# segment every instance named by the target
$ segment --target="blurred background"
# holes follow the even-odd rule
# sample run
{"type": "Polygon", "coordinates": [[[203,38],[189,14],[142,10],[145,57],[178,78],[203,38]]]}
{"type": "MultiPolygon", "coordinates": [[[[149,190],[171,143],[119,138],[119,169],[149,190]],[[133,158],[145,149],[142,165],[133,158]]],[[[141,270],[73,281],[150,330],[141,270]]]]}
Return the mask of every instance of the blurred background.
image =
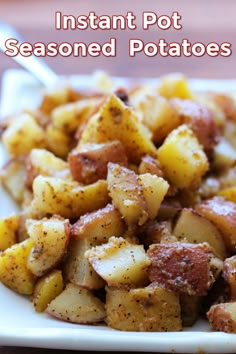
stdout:
{"type": "MultiPolygon", "coordinates": [[[[38,1],[26,0],[0,0],[0,19],[16,27],[24,37],[26,41],[33,43],[38,41],[43,42],[82,42],[89,43],[93,41],[101,43],[108,41],[112,37],[117,37],[117,54],[116,58],[94,57],[70,57],[64,58],[60,56],[50,58],[46,56],[45,60],[53,70],[60,74],[89,74],[98,69],[106,70],[113,75],[118,75],[136,77],[154,77],[175,71],[184,72],[188,77],[211,78],[236,78],[236,23],[235,19],[236,9],[236,0],[214,0],[209,1],[201,0],[184,1],[134,0],[125,1],[105,0],[42,0],[38,1]],[[143,54],[139,54],[134,58],[130,58],[128,52],[128,38],[138,38],[146,42],[156,42],[161,38],[165,38],[167,42],[180,42],[184,37],[193,42],[202,42],[206,44],[210,42],[228,42],[232,43],[233,54],[226,58],[218,56],[213,58],[205,56],[200,58],[190,57],[171,58],[167,57],[147,57],[143,54]],[[139,27],[134,31],[82,30],[54,30],[55,11],[60,11],[64,14],[70,14],[77,16],[93,11],[98,15],[124,14],[131,10],[137,17],[136,23],[139,27]],[[141,15],[143,11],[152,11],[160,15],[162,14],[171,15],[173,11],[178,11],[182,16],[183,29],[179,31],[172,29],[165,31],[161,30],[154,26],[147,31],[142,30],[141,15]]],[[[14,61],[0,52],[0,77],[6,69],[19,67],[14,61]]]]}

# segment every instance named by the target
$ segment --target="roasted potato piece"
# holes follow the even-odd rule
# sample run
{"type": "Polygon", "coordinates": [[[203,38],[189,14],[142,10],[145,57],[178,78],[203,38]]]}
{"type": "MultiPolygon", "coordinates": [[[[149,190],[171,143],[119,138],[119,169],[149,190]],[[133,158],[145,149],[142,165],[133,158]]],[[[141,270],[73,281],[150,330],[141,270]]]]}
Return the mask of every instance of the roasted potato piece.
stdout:
{"type": "Polygon", "coordinates": [[[141,113],[141,120],[144,125],[147,126],[152,133],[152,140],[157,144],[161,143],[167,135],[181,123],[181,118],[171,104],[167,99],[159,95],[151,89],[143,88],[134,91],[130,96],[130,103],[137,111],[141,113]]]}
{"type": "Polygon", "coordinates": [[[49,273],[43,277],[39,279],[35,285],[33,294],[32,299],[33,305],[36,311],[39,312],[44,312],[50,302],[57,296],[62,292],[64,285],[63,281],[62,272],[59,270],[54,269],[54,270],[49,273]]]}
{"type": "Polygon", "coordinates": [[[209,167],[207,158],[201,146],[190,128],[184,124],[171,132],[158,150],[158,160],[159,160],[165,176],[170,183],[180,189],[194,188],[198,186],[203,175],[205,174],[209,167]]]}
{"type": "Polygon", "coordinates": [[[20,216],[15,214],[4,218],[0,218],[0,251],[2,251],[15,244],[18,240],[17,233],[19,226],[20,220],[20,216]]]}
{"type": "Polygon", "coordinates": [[[186,208],[182,210],[173,230],[173,234],[179,241],[183,240],[192,243],[197,243],[208,242],[211,247],[215,250],[217,256],[222,259],[226,259],[226,251],[224,242],[221,235],[215,225],[211,223],[208,219],[199,214],[194,210],[190,208],[188,209],[186,208]]]}
{"type": "Polygon", "coordinates": [[[0,281],[8,287],[18,293],[26,295],[32,295],[36,278],[28,268],[27,263],[28,257],[32,249],[33,245],[32,240],[28,239],[12,246],[0,254],[0,281]]]}
{"type": "Polygon", "coordinates": [[[104,180],[100,180],[93,184],[86,186],[82,186],[77,183],[78,182],[62,180],[61,178],[39,176],[34,179],[33,188],[33,194],[32,209],[36,212],[40,213],[44,215],[49,214],[57,214],[67,218],[78,218],[82,215],[88,212],[104,207],[109,201],[107,186],[107,182],[104,180]]]}
{"type": "Polygon", "coordinates": [[[140,175],[137,178],[138,184],[141,186],[143,195],[146,202],[148,215],[150,219],[155,219],[158,214],[160,206],[164,198],[167,193],[169,188],[169,184],[162,178],[148,173],[140,175]]]}
{"type": "Polygon", "coordinates": [[[203,201],[195,206],[195,210],[213,223],[218,229],[223,237],[226,246],[229,251],[235,251],[236,247],[236,204],[226,200],[221,197],[216,197],[203,201]]]}
{"type": "Polygon", "coordinates": [[[225,138],[221,137],[218,142],[216,146],[214,147],[213,156],[213,160],[212,167],[216,170],[221,172],[222,170],[226,170],[229,168],[234,166],[236,161],[236,148],[231,145],[225,138]]]}
{"type": "Polygon", "coordinates": [[[26,113],[21,113],[21,115],[15,120],[12,123],[4,132],[2,136],[2,140],[4,145],[6,149],[10,155],[15,156],[25,155],[29,153],[32,148],[44,148],[46,145],[45,135],[43,130],[37,123],[31,115],[25,112],[26,113]]]}
{"type": "Polygon", "coordinates": [[[143,331],[154,332],[179,331],[182,329],[179,300],[178,296],[173,292],[171,290],[159,287],[153,288],[148,287],[144,288],[134,289],[129,290],[125,289],[107,288],[106,303],[106,321],[107,325],[118,330],[131,331],[143,331]]]}
{"type": "Polygon", "coordinates": [[[134,111],[123,103],[117,96],[111,95],[107,100],[98,113],[91,117],[87,125],[82,134],[79,145],[82,145],[88,143],[102,143],[114,140],[119,140],[124,146],[129,160],[134,163],[139,163],[142,157],[142,156],[149,155],[156,157],[156,153],[157,151],[153,143],[151,142],[149,134],[146,127],[142,124],[138,122],[138,119],[134,111]]]}
{"type": "Polygon", "coordinates": [[[94,244],[99,244],[106,243],[111,236],[116,236],[118,237],[123,235],[126,229],[125,223],[121,218],[121,216],[117,209],[109,203],[106,207],[90,213],[88,213],[80,217],[78,221],[72,225],[71,230],[71,237],[78,239],[86,239],[90,240],[94,244]]]}
{"type": "Polygon", "coordinates": [[[53,153],[54,155],[63,159],[66,159],[68,155],[75,143],[71,136],[65,133],[65,132],[55,128],[52,124],[50,124],[46,127],[45,132],[45,137],[47,144],[47,149],[53,153]]]}
{"type": "Polygon", "coordinates": [[[138,173],[141,174],[149,173],[160,177],[164,177],[164,175],[159,162],[158,160],[153,158],[153,157],[146,155],[148,156],[144,156],[141,160],[141,162],[138,168],[138,173]]]}
{"type": "Polygon", "coordinates": [[[92,292],[86,289],[74,284],[69,283],[66,287],[47,307],[46,312],[54,317],[58,318],[64,321],[76,323],[87,324],[91,324],[103,321],[105,317],[105,313],[104,304],[98,298],[94,296],[92,292]]]}
{"type": "Polygon", "coordinates": [[[210,323],[213,330],[216,331],[221,331],[229,333],[236,333],[236,302],[228,302],[226,303],[222,303],[211,306],[210,310],[207,313],[207,317],[210,323]]]}
{"type": "Polygon", "coordinates": [[[141,185],[138,183],[137,176],[133,171],[117,164],[109,163],[108,166],[108,177],[107,175],[108,187],[113,205],[119,210],[126,223],[129,225],[134,225],[136,224],[141,225],[147,221],[148,217],[147,203],[143,194],[141,185]]]}
{"type": "Polygon", "coordinates": [[[152,282],[160,284],[175,291],[192,295],[205,296],[215,280],[213,272],[216,270],[210,267],[211,258],[215,258],[211,251],[207,243],[198,244],[196,245],[188,243],[178,242],[173,243],[152,244],[147,251],[147,255],[151,261],[151,265],[149,269],[149,277],[152,282]]]}
{"type": "Polygon", "coordinates": [[[163,221],[159,222],[155,220],[151,220],[146,223],[140,228],[138,230],[138,236],[141,243],[147,248],[152,244],[159,243],[163,243],[176,242],[177,238],[176,237],[172,235],[172,226],[171,221],[163,221]]]}
{"type": "Polygon", "coordinates": [[[231,299],[235,299],[236,297],[236,255],[226,259],[224,262],[223,267],[223,274],[222,274],[224,279],[229,286],[230,290],[230,297],[231,299]]]}
{"type": "Polygon", "coordinates": [[[2,167],[0,174],[0,179],[3,186],[10,195],[17,203],[21,203],[23,200],[25,187],[26,173],[26,169],[23,161],[19,159],[15,158],[10,160],[2,167]]]}
{"type": "Polygon", "coordinates": [[[34,245],[31,251],[27,262],[27,266],[34,275],[38,276],[42,276],[48,271],[57,266],[57,265],[62,259],[66,252],[69,240],[70,232],[70,227],[69,220],[64,219],[57,217],[53,217],[49,219],[45,218],[40,220],[27,219],[26,224],[27,231],[34,245]]]}
{"type": "Polygon", "coordinates": [[[39,175],[46,176],[55,176],[59,175],[60,177],[63,176],[63,171],[68,170],[68,164],[63,160],[57,157],[52,153],[45,149],[32,149],[27,159],[26,164],[26,172],[27,170],[26,180],[27,186],[31,187],[34,179],[36,177],[39,175]]]}
{"type": "Polygon", "coordinates": [[[201,307],[202,297],[196,296],[191,296],[187,294],[181,293],[183,294],[180,294],[181,317],[183,326],[192,326],[197,320],[200,314],[201,307]]]}
{"type": "Polygon", "coordinates": [[[236,186],[231,186],[233,187],[229,187],[221,190],[217,193],[218,196],[222,196],[223,197],[229,201],[236,203],[236,186]]]}
{"type": "Polygon", "coordinates": [[[86,184],[90,184],[95,182],[99,179],[106,179],[107,175],[107,166],[108,162],[117,163],[124,166],[128,166],[128,162],[124,147],[120,141],[112,141],[107,143],[99,144],[86,144],[79,147],[79,149],[75,149],[69,154],[68,159],[71,172],[74,179],[79,182],[86,184]]]}
{"type": "Polygon", "coordinates": [[[183,74],[179,73],[170,73],[172,74],[165,75],[160,78],[160,83],[158,89],[159,94],[167,98],[173,98],[190,99],[193,97],[186,78],[183,74]]]}
{"type": "Polygon", "coordinates": [[[90,250],[86,251],[85,255],[94,269],[107,283],[110,286],[120,287],[125,286],[133,287],[146,285],[148,281],[147,270],[150,262],[145,253],[143,245],[136,245],[130,243],[121,237],[111,237],[107,243],[99,246],[94,247],[90,250]]]}
{"type": "Polygon", "coordinates": [[[97,243],[93,243],[89,238],[85,238],[81,239],[72,238],[69,245],[67,257],[63,265],[63,268],[66,279],[75,284],[83,287],[89,289],[99,289],[105,287],[105,282],[95,271],[85,256],[85,252],[91,249],[97,243]]]}

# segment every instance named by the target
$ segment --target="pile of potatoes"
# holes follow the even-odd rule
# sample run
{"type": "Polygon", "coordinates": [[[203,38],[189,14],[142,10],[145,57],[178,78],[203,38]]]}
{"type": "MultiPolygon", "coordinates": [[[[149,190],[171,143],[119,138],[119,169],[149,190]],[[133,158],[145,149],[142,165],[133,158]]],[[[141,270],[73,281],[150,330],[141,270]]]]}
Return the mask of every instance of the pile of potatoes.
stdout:
{"type": "Polygon", "coordinates": [[[0,218],[0,281],[15,292],[29,296],[36,311],[43,312],[65,321],[82,324],[106,323],[111,328],[128,331],[180,331],[185,326],[192,326],[200,316],[207,317],[214,330],[236,333],[236,112],[236,97],[232,94],[206,92],[201,94],[191,91],[185,76],[178,74],[170,74],[160,79],[155,88],[143,84],[132,87],[113,88],[112,80],[104,74],[104,82],[90,91],[61,87],[45,92],[39,107],[4,118],[1,122],[1,139],[9,158],[1,170],[0,178],[3,186],[21,208],[20,213],[0,218]]]}

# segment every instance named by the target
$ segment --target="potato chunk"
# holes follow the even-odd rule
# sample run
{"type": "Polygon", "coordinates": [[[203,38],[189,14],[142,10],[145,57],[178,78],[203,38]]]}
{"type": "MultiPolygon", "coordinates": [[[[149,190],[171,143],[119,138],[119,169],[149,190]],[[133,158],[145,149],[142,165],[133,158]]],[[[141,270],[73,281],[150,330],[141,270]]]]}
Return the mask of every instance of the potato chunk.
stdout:
{"type": "Polygon", "coordinates": [[[131,162],[138,163],[140,162],[142,156],[150,155],[155,157],[157,151],[154,145],[151,141],[146,127],[137,121],[138,119],[134,111],[123,103],[117,96],[111,95],[101,108],[100,112],[91,118],[82,134],[79,144],[91,143],[101,143],[114,140],[119,140],[124,146],[128,157],[131,162]]]}
{"type": "Polygon", "coordinates": [[[28,239],[12,246],[0,254],[0,281],[8,287],[18,293],[27,295],[31,295],[33,291],[36,278],[28,268],[27,263],[28,257],[32,249],[33,245],[32,240],[28,239]]]}
{"type": "Polygon", "coordinates": [[[49,219],[44,218],[40,220],[27,219],[26,224],[27,231],[30,237],[34,244],[29,256],[27,264],[32,273],[38,276],[42,276],[49,270],[56,266],[60,262],[64,255],[66,251],[69,240],[70,230],[69,220],[67,220],[57,217],[53,217],[49,219]]]}
{"type": "Polygon", "coordinates": [[[49,214],[57,214],[67,218],[77,218],[86,213],[97,209],[103,207],[108,203],[109,199],[107,187],[107,182],[104,180],[100,180],[93,184],[86,186],[82,186],[74,181],[68,181],[55,177],[49,177],[39,176],[35,178],[33,185],[33,194],[32,209],[36,212],[38,212],[44,215],[49,214]]]}
{"type": "Polygon", "coordinates": [[[158,158],[165,175],[168,181],[179,189],[190,188],[194,188],[198,186],[202,177],[208,169],[208,161],[202,147],[199,143],[192,131],[187,125],[181,125],[170,133],[161,146],[158,151],[158,158]]]}
{"type": "Polygon", "coordinates": [[[85,253],[85,255],[97,273],[106,281],[109,286],[114,286],[118,287],[125,286],[130,286],[130,287],[146,285],[148,280],[147,275],[147,270],[150,262],[146,255],[142,245],[131,244],[121,237],[111,237],[108,243],[95,247],[85,253]]]}
{"type": "Polygon", "coordinates": [[[64,286],[63,281],[62,272],[59,270],[54,269],[53,271],[38,280],[36,284],[34,289],[32,301],[35,309],[38,312],[43,312],[51,301],[62,292],[64,286]]]}
{"type": "Polygon", "coordinates": [[[103,321],[105,317],[105,313],[104,304],[98,298],[94,296],[92,292],[77,285],[69,283],[66,287],[48,306],[46,312],[52,316],[68,322],[78,323],[85,324],[90,324],[103,321]]]}
{"type": "Polygon", "coordinates": [[[236,333],[236,302],[229,302],[227,303],[222,303],[215,305],[211,306],[210,310],[207,312],[207,316],[213,330],[217,331],[221,331],[229,333],[236,333]]]}
{"type": "Polygon", "coordinates": [[[112,141],[107,143],[99,144],[86,144],[81,146],[77,149],[75,149],[69,154],[68,159],[71,172],[74,179],[79,182],[86,184],[94,183],[99,179],[106,179],[107,175],[107,166],[108,162],[112,162],[117,163],[124,166],[127,166],[128,162],[124,147],[119,141],[112,141]]]}
{"type": "Polygon", "coordinates": [[[121,166],[117,164],[109,163],[108,166],[108,174],[107,179],[108,183],[108,187],[113,204],[120,212],[124,219],[127,224],[133,225],[137,224],[142,225],[148,218],[147,203],[142,192],[142,188],[139,184],[137,179],[137,175],[131,170],[121,166]]]}
{"type": "Polygon", "coordinates": [[[224,262],[223,267],[223,277],[226,282],[229,286],[230,290],[230,295],[231,299],[235,299],[236,297],[236,255],[226,259],[224,262]]]}
{"type": "Polygon", "coordinates": [[[173,235],[179,240],[186,240],[191,243],[197,243],[208,242],[210,246],[212,246],[216,253],[219,258],[224,259],[226,256],[226,251],[224,242],[222,237],[215,225],[211,223],[208,219],[199,214],[195,210],[186,208],[182,210],[173,230],[173,235]]]}
{"type": "Polygon", "coordinates": [[[17,242],[17,232],[19,227],[20,219],[19,215],[13,215],[4,218],[0,218],[0,251],[2,251],[13,245],[17,242]]]}
{"type": "Polygon", "coordinates": [[[167,289],[159,287],[155,288],[147,287],[148,288],[130,289],[132,290],[123,289],[107,288],[106,303],[106,323],[111,327],[119,330],[130,331],[166,332],[167,331],[179,331],[182,329],[180,311],[179,298],[175,293],[167,289]]]}
{"type": "Polygon", "coordinates": [[[174,291],[186,293],[192,295],[205,296],[215,280],[213,273],[210,267],[210,261],[212,257],[214,257],[207,243],[197,244],[197,245],[186,243],[174,242],[170,243],[154,244],[149,247],[147,254],[151,261],[152,262],[149,271],[149,276],[151,281],[155,283],[162,284],[168,288],[172,289],[174,291]]]}
{"type": "Polygon", "coordinates": [[[236,204],[232,202],[224,200],[224,198],[220,197],[215,197],[204,201],[195,206],[196,211],[200,213],[214,224],[218,229],[223,237],[225,244],[229,251],[236,251],[236,204]]]}

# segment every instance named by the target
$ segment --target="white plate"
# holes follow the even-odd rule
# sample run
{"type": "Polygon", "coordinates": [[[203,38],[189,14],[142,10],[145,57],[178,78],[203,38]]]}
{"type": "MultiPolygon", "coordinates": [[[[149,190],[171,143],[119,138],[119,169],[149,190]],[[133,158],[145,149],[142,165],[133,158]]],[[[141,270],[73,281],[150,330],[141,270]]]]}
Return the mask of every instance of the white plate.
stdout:
{"type": "MultiPolygon", "coordinates": [[[[199,321],[192,327],[176,333],[147,333],[123,332],[110,329],[104,326],[97,326],[77,325],[63,322],[52,318],[44,314],[36,314],[28,298],[16,294],[0,284],[0,346],[23,346],[47,348],[80,350],[103,351],[127,351],[191,353],[236,353],[236,335],[217,332],[211,332],[207,323],[203,321],[199,321]]],[[[31,76],[21,70],[10,70],[4,75],[2,91],[1,110],[3,114],[12,113],[27,106],[36,104],[38,95],[41,88],[31,76]]],[[[235,80],[227,81],[191,80],[191,85],[198,90],[206,90],[210,89],[230,91],[236,91],[236,84],[235,80]]],[[[15,207],[9,200],[3,190],[0,190],[1,200],[1,214],[6,215],[13,211],[15,207]]],[[[87,76],[81,76],[71,79],[74,83],[78,82],[86,86],[89,81],[87,76]]],[[[121,78],[119,84],[123,82],[121,78]]]]}

